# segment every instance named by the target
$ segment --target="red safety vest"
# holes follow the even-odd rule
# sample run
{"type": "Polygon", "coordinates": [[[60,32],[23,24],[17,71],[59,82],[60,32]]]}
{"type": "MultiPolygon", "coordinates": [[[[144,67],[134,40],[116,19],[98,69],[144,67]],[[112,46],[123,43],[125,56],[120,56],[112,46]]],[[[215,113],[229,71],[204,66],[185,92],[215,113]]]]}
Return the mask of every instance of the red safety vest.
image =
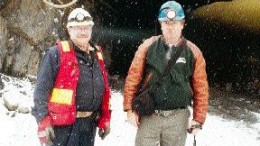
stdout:
{"type": "MultiPolygon", "coordinates": [[[[74,123],[76,119],[76,91],[79,78],[80,74],[79,73],[79,67],[77,59],[74,50],[70,46],[68,41],[57,42],[59,48],[60,56],[60,65],[56,80],[51,94],[49,97],[48,108],[49,114],[52,120],[52,125],[70,125],[74,123]]],[[[104,77],[105,89],[103,95],[102,105],[101,110],[101,119],[106,119],[105,121],[110,120],[111,116],[109,112],[110,88],[108,83],[107,74],[105,67],[104,62],[100,48],[95,55],[100,65],[102,71],[103,79],[104,77]],[[102,118],[102,113],[104,117],[102,118]]],[[[100,120],[99,127],[103,127],[105,123],[100,120]]]]}

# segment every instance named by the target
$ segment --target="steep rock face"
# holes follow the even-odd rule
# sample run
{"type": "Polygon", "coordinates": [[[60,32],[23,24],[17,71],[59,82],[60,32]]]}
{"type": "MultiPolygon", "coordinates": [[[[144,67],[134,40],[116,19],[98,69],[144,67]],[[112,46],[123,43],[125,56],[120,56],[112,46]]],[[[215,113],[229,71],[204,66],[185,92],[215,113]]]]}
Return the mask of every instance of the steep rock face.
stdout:
{"type": "Polygon", "coordinates": [[[2,69],[2,65],[4,61],[4,57],[6,56],[7,50],[5,49],[6,47],[6,42],[9,36],[8,29],[7,31],[6,24],[7,24],[6,20],[2,17],[1,16],[1,11],[0,13],[0,70],[2,69]]]}
{"type": "Polygon", "coordinates": [[[0,3],[0,11],[4,6],[5,8],[5,6],[9,0],[1,0],[0,3]]]}
{"type": "MultiPolygon", "coordinates": [[[[65,30],[66,19],[69,13],[73,8],[78,7],[84,7],[93,15],[96,28],[100,23],[100,18],[101,12],[96,12],[94,6],[94,1],[85,1],[81,0],[76,3],[68,8],[61,9],[57,9],[45,4],[42,0],[5,0],[0,2],[0,71],[7,74],[15,76],[36,75],[40,62],[45,50],[51,46],[57,41],[67,39],[66,28],[65,30]]],[[[65,4],[72,1],[70,0],[52,0],[51,2],[58,4],[65,4]]],[[[95,2],[96,5],[99,2],[95,2]]]]}
{"type": "Polygon", "coordinates": [[[54,14],[51,10],[47,10],[50,8],[46,8],[42,7],[44,6],[41,1],[29,0],[25,0],[21,1],[12,1],[4,11],[7,13],[3,13],[8,23],[8,27],[11,32],[20,36],[21,36],[29,41],[31,45],[36,45],[38,44],[46,38],[52,31],[53,26],[54,14]]]}
{"type": "Polygon", "coordinates": [[[49,46],[58,39],[57,31],[62,22],[58,21],[64,16],[51,8],[46,6],[42,1],[28,0],[19,1],[15,0],[10,0],[1,5],[0,14],[0,33],[1,31],[0,44],[1,50],[0,55],[1,57],[0,62],[0,66],[1,72],[17,76],[23,76],[27,74],[36,75],[41,57],[42,52],[49,46]]]}

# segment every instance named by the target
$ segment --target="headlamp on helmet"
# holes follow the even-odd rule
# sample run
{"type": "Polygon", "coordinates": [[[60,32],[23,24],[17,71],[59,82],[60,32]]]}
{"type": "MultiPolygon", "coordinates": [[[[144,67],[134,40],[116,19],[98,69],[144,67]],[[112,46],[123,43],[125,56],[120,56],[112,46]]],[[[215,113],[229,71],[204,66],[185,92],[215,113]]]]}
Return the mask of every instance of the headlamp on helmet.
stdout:
{"type": "Polygon", "coordinates": [[[89,13],[90,12],[88,12],[85,10],[81,8],[77,8],[75,9],[69,14],[68,18],[68,22],[67,27],[70,26],[84,26],[91,25],[93,26],[94,24],[93,19],[89,13]]]}
{"type": "Polygon", "coordinates": [[[185,18],[184,12],[182,6],[178,3],[175,1],[169,1],[165,3],[161,6],[161,7],[159,11],[158,20],[161,21],[179,21],[185,18]]]}
{"type": "Polygon", "coordinates": [[[80,13],[78,14],[77,14],[75,18],[72,18],[67,21],[70,22],[74,22],[72,21],[78,22],[91,21],[93,21],[93,18],[89,16],[84,16],[84,14],[80,13]]]}
{"type": "Polygon", "coordinates": [[[176,12],[170,9],[171,10],[168,10],[166,15],[169,20],[173,20],[175,18],[176,14],[176,12]]]}

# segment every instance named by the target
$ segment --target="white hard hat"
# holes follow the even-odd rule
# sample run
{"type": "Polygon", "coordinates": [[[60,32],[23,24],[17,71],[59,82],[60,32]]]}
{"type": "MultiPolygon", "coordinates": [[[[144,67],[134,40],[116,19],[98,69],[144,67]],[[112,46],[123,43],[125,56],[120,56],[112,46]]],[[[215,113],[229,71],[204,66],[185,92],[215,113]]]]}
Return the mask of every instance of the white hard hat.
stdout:
{"type": "Polygon", "coordinates": [[[90,25],[94,25],[93,19],[89,13],[90,12],[88,12],[85,10],[81,8],[77,8],[72,11],[71,12],[68,17],[68,20],[67,27],[70,26],[75,26],[90,25]]]}

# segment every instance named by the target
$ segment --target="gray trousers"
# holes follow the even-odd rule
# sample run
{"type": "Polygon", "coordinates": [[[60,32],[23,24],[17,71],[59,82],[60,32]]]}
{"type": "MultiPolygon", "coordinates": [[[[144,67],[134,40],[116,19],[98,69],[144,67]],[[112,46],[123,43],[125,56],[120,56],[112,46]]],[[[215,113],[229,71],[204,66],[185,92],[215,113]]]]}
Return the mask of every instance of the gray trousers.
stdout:
{"type": "Polygon", "coordinates": [[[138,146],[184,146],[186,141],[187,133],[188,119],[189,121],[190,111],[187,109],[176,109],[170,114],[166,116],[154,114],[151,116],[147,117],[143,117],[140,122],[140,126],[137,131],[135,145],[138,146]]]}

